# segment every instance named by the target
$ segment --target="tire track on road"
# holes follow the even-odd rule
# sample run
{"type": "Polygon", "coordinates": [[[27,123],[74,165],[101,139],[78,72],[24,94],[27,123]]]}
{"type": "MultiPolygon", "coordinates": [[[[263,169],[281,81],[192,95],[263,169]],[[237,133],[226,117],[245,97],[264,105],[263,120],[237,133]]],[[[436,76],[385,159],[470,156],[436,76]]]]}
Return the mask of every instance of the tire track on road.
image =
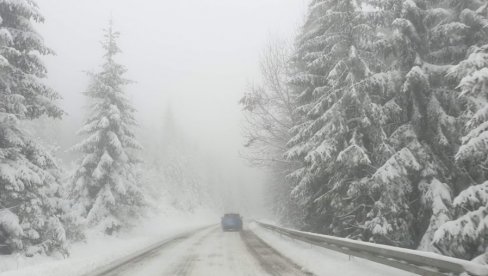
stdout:
{"type": "Polygon", "coordinates": [[[248,250],[258,261],[261,266],[265,271],[271,275],[278,276],[313,276],[314,274],[302,270],[299,266],[289,259],[280,254],[280,253],[266,243],[249,230],[241,231],[241,236],[248,250]]]}
{"type": "Polygon", "coordinates": [[[176,275],[180,276],[191,275],[195,264],[199,256],[194,252],[196,248],[199,248],[209,236],[214,235],[218,228],[208,232],[191,245],[189,249],[193,251],[188,253],[183,259],[171,268],[169,273],[162,274],[170,276],[176,275]]]}

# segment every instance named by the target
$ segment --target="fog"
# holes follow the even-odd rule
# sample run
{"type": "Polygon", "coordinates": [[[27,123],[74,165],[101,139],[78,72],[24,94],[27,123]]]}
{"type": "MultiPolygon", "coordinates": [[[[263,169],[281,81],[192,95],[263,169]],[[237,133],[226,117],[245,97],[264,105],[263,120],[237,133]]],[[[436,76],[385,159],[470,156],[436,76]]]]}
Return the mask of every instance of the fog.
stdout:
{"type": "Polygon", "coordinates": [[[167,109],[171,108],[176,123],[191,143],[208,157],[207,162],[217,168],[222,176],[218,189],[225,190],[235,198],[230,201],[240,200],[241,204],[225,207],[229,209],[244,208],[248,212],[262,211],[263,181],[261,170],[251,168],[241,156],[243,140],[241,136],[242,113],[238,103],[248,84],[258,80],[258,66],[260,54],[270,36],[291,37],[299,25],[305,9],[305,0],[248,0],[244,1],[210,0],[163,1],[157,0],[131,1],[127,0],[39,0],[38,4],[47,21],[37,27],[47,44],[57,55],[44,58],[49,73],[47,82],[64,97],[60,105],[68,113],[59,124],[56,141],[66,162],[70,160],[66,151],[77,138],[73,135],[82,124],[85,111],[85,98],[82,93],[90,80],[83,71],[96,71],[101,62],[102,48],[99,42],[102,38],[102,32],[112,17],[116,29],[121,33],[119,45],[123,52],[117,60],[128,68],[127,77],[136,82],[125,88],[138,111],[139,139],[150,152],[155,141],[146,135],[161,127],[161,122],[167,109]]]}

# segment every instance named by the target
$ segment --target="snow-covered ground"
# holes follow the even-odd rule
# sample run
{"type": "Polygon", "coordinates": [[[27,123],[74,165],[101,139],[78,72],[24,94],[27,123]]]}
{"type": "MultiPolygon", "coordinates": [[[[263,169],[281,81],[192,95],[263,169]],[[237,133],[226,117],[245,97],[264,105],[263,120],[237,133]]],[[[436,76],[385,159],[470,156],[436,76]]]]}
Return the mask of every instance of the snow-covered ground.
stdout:
{"type": "Polygon", "coordinates": [[[361,275],[362,276],[382,276],[386,275],[393,276],[413,276],[414,274],[393,268],[363,259],[349,256],[344,254],[319,247],[300,241],[289,238],[262,228],[251,222],[250,227],[254,233],[279,252],[296,263],[304,269],[316,275],[330,275],[353,276],[361,275]]]}
{"type": "MultiPolygon", "coordinates": [[[[353,257],[289,238],[250,223],[245,226],[281,254],[279,254],[257,239],[248,231],[241,233],[224,233],[217,226],[205,229],[189,236],[175,241],[149,253],[142,258],[128,262],[111,272],[107,276],[141,275],[146,276],[159,275],[249,275],[253,276],[275,274],[280,271],[279,275],[298,275],[302,274],[354,276],[358,275],[367,276],[410,276],[414,274],[359,258],[353,257]]],[[[179,212],[169,212],[160,217],[155,216],[131,231],[114,237],[91,233],[86,243],[79,243],[72,246],[70,259],[55,259],[51,257],[21,258],[13,256],[0,258],[1,276],[79,276],[104,266],[116,260],[130,255],[153,244],[189,231],[218,222],[218,217],[208,212],[190,215],[179,212]]]]}
{"type": "Polygon", "coordinates": [[[218,217],[209,211],[203,211],[191,214],[179,212],[174,210],[168,210],[165,214],[153,215],[142,222],[136,227],[129,232],[121,233],[117,236],[113,237],[94,232],[88,233],[86,242],[73,244],[71,247],[71,256],[66,259],[55,257],[38,256],[33,258],[29,258],[18,256],[0,256],[0,276],[64,276],[68,275],[72,276],[79,275],[89,272],[110,262],[128,255],[157,242],[187,231],[211,224],[218,223],[218,217]]]}

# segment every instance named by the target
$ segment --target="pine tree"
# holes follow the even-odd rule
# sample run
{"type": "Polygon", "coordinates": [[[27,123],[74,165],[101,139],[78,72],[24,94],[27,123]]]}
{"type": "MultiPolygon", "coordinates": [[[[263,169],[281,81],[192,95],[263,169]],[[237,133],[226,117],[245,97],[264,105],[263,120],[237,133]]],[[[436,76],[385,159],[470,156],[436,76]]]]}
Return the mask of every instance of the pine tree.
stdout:
{"type": "Polygon", "coordinates": [[[144,200],[140,189],[137,165],[139,161],[137,157],[137,150],[142,148],[136,140],[132,129],[136,124],[134,116],[135,111],[123,90],[124,86],[131,82],[123,77],[126,68],[115,61],[115,56],[121,51],[116,43],[120,33],[113,30],[113,26],[111,22],[105,33],[103,42],[104,56],[104,62],[100,72],[91,75],[91,82],[85,94],[91,102],[90,113],[79,133],[88,137],[73,148],[83,154],[80,164],[73,176],[73,189],[72,198],[75,205],[75,210],[86,219],[87,226],[96,226],[107,233],[111,234],[130,223],[130,219],[138,215],[144,200]]]}
{"type": "Polygon", "coordinates": [[[432,243],[436,233],[439,228],[452,219],[452,189],[446,183],[442,183],[436,179],[432,179],[430,183],[424,181],[419,184],[419,188],[422,194],[421,203],[426,209],[432,212],[430,219],[428,228],[423,235],[418,248],[420,250],[435,252],[440,251],[432,243]]]}
{"type": "Polygon", "coordinates": [[[485,252],[488,247],[488,184],[487,180],[488,142],[488,47],[486,34],[488,23],[487,13],[488,3],[478,6],[470,5],[471,9],[467,8],[461,11],[461,18],[469,27],[469,37],[473,38],[477,45],[471,47],[470,53],[466,59],[450,69],[447,77],[453,79],[455,83],[459,83],[458,87],[461,92],[460,97],[467,100],[467,107],[464,115],[466,119],[464,135],[461,145],[456,155],[456,160],[469,174],[472,180],[471,185],[456,196],[453,202],[455,214],[455,220],[448,222],[441,226],[435,234],[433,243],[442,253],[462,258],[471,259],[485,252]]]}
{"type": "Polygon", "coordinates": [[[461,108],[455,91],[450,88],[444,77],[451,64],[461,60],[467,49],[465,32],[468,27],[457,20],[450,1],[434,1],[372,0],[368,3],[382,14],[379,23],[385,38],[377,41],[389,69],[384,74],[396,76],[398,88],[395,93],[394,102],[401,110],[388,134],[388,143],[395,153],[372,175],[373,189],[375,202],[364,225],[370,232],[374,241],[410,247],[416,247],[420,244],[422,248],[428,248],[434,232],[444,222],[450,218],[450,200],[453,192],[466,176],[454,163],[453,156],[458,145],[461,108]]]}
{"type": "Polygon", "coordinates": [[[434,246],[442,253],[447,255],[465,259],[472,259],[486,252],[488,245],[488,181],[481,184],[474,185],[463,191],[454,199],[453,204],[457,215],[455,220],[448,221],[441,225],[434,235],[432,241],[434,246]]]}
{"type": "Polygon", "coordinates": [[[40,253],[48,253],[56,249],[65,250],[65,231],[60,219],[62,215],[59,178],[60,172],[54,158],[22,129],[21,122],[38,118],[44,115],[54,118],[60,118],[64,112],[54,103],[60,96],[41,81],[46,77],[46,69],[40,57],[54,53],[45,46],[42,38],[35,30],[32,23],[44,21],[35,2],[30,0],[20,0],[18,1],[0,1],[0,163],[0,243],[4,243],[13,251],[22,251],[29,255],[40,253]]]}
{"type": "Polygon", "coordinates": [[[304,165],[290,175],[300,181],[292,193],[308,208],[308,220],[313,230],[342,236],[357,235],[359,230],[356,226],[359,221],[363,221],[367,213],[368,198],[365,193],[365,186],[375,164],[382,161],[390,150],[385,143],[386,136],[383,127],[387,122],[387,112],[395,112],[395,104],[389,101],[394,83],[380,74],[381,64],[375,54],[376,29],[368,20],[368,16],[357,1],[311,1],[308,17],[297,43],[297,51],[294,61],[296,72],[291,82],[296,92],[299,104],[298,113],[302,119],[291,131],[294,135],[288,144],[290,148],[286,154],[289,159],[302,161],[304,165]]]}
{"type": "Polygon", "coordinates": [[[460,126],[463,119],[464,101],[459,101],[455,90],[445,76],[452,64],[461,61],[469,48],[480,35],[467,31],[470,27],[467,18],[476,23],[478,29],[482,24],[463,8],[477,4],[476,0],[465,2],[452,0],[424,1],[390,0],[369,0],[365,1],[312,1],[307,20],[299,37],[294,62],[295,72],[291,84],[295,90],[300,107],[296,110],[301,119],[292,129],[293,137],[289,143],[288,158],[303,162],[304,166],[291,174],[300,182],[293,191],[307,209],[307,220],[313,230],[338,235],[355,237],[370,241],[409,247],[428,247],[435,231],[451,217],[451,198],[462,188],[468,176],[455,162],[453,157],[459,145],[460,126]]]}
{"type": "Polygon", "coordinates": [[[487,79],[488,51],[488,38],[482,35],[488,31],[488,20],[486,12],[487,4],[475,11],[469,10],[463,10],[464,17],[470,17],[464,21],[468,24],[473,24],[470,28],[469,32],[470,36],[479,38],[476,44],[471,47],[467,58],[455,66],[450,69],[446,77],[453,81],[461,92],[460,99],[465,100],[466,107],[463,116],[465,120],[465,134],[462,140],[462,144],[456,155],[456,159],[470,174],[474,181],[480,183],[487,179],[486,170],[483,162],[486,162],[487,150],[483,145],[482,141],[485,134],[484,126],[487,117],[485,87],[487,79]],[[479,29],[480,24],[484,26],[484,29],[479,29]]]}

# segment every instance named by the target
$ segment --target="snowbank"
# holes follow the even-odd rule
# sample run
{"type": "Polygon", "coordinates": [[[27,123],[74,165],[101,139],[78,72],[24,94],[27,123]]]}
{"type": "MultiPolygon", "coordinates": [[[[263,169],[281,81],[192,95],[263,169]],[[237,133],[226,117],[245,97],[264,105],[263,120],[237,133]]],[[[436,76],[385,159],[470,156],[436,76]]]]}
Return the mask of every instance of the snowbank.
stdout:
{"type": "Polygon", "coordinates": [[[218,216],[209,211],[202,211],[192,214],[184,213],[173,210],[170,210],[162,214],[154,215],[149,217],[135,228],[128,232],[113,237],[94,232],[88,233],[86,242],[73,244],[71,250],[71,256],[67,259],[63,259],[55,257],[40,256],[32,258],[28,258],[19,256],[0,256],[0,276],[64,276],[68,275],[72,276],[81,275],[91,271],[98,267],[142,249],[154,243],[171,237],[180,233],[218,222],[218,216]]]}

